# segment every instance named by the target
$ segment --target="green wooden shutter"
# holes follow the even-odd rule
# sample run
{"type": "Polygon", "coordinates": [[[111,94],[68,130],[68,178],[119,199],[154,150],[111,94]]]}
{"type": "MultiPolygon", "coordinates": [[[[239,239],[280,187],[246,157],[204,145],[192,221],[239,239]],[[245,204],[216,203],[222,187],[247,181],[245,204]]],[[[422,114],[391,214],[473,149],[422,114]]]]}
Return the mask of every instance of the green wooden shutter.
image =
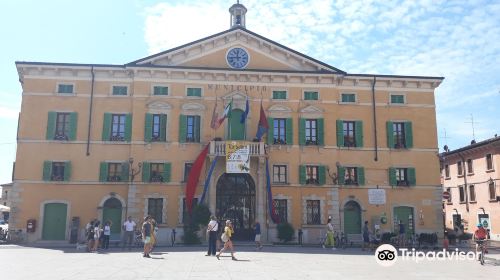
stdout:
{"type": "Polygon", "coordinates": [[[179,122],[179,141],[180,143],[184,143],[186,142],[187,124],[187,116],[185,115],[180,115],[179,122]]]}
{"type": "Polygon", "coordinates": [[[46,181],[51,181],[52,169],[52,161],[44,161],[43,166],[43,180],[46,181]]]}
{"type": "Polygon", "coordinates": [[[166,114],[162,114],[160,117],[160,139],[162,142],[166,142],[166,132],[167,116],[166,114]]]}
{"type": "Polygon", "coordinates": [[[106,162],[101,162],[100,165],[99,181],[102,182],[107,182],[108,180],[108,163],[106,162]]]}
{"type": "Polygon", "coordinates": [[[274,144],[274,118],[267,118],[268,122],[269,130],[268,128],[267,135],[267,141],[268,145],[270,145],[274,144]]]}
{"type": "Polygon", "coordinates": [[[318,169],[319,185],[324,185],[326,182],[326,169],[324,165],[320,165],[318,169]]]}
{"type": "Polygon", "coordinates": [[[394,168],[389,168],[389,183],[392,187],[393,186],[397,185],[396,178],[396,169],[394,168]]]}
{"type": "Polygon", "coordinates": [[[357,167],[357,177],[358,185],[362,186],[365,185],[365,172],[363,167],[357,167]]]}
{"type": "Polygon", "coordinates": [[[47,129],[46,136],[46,140],[54,140],[55,133],[56,123],[57,112],[48,112],[47,129]]]}
{"type": "Polygon", "coordinates": [[[396,145],[394,144],[393,127],[393,122],[389,121],[388,120],[386,124],[387,128],[387,142],[388,148],[392,149],[396,145]]]}
{"type": "Polygon", "coordinates": [[[69,124],[70,122],[69,134],[68,136],[69,140],[76,140],[77,122],[77,113],[75,112],[73,112],[69,114],[70,120],[69,124]]]}
{"type": "Polygon", "coordinates": [[[300,184],[304,185],[305,183],[306,185],[306,166],[302,165],[300,165],[299,168],[299,180],[300,184]]]}
{"type": "Polygon", "coordinates": [[[338,184],[341,185],[345,183],[345,168],[343,167],[338,167],[338,184]]]}
{"type": "Polygon", "coordinates": [[[132,114],[126,114],[125,129],[125,141],[129,142],[131,141],[132,131],[132,114]]]}
{"type": "Polygon", "coordinates": [[[343,120],[337,120],[336,122],[337,142],[337,146],[339,147],[343,147],[344,145],[343,125],[343,120]]]}
{"type": "Polygon", "coordinates": [[[128,182],[129,180],[129,163],[127,162],[123,162],[122,165],[122,170],[121,174],[120,181],[124,182],[128,182]]]}
{"type": "Polygon", "coordinates": [[[405,122],[404,126],[405,128],[405,136],[406,148],[413,148],[413,139],[412,126],[412,122],[405,122]]]}
{"type": "Polygon", "coordinates": [[[163,176],[164,182],[170,182],[171,180],[171,163],[164,163],[163,176]]]}
{"type": "Polygon", "coordinates": [[[65,162],[64,171],[64,181],[70,181],[72,168],[71,163],[72,162],[69,161],[65,162]]]}
{"type": "Polygon", "coordinates": [[[153,122],[153,115],[149,113],[146,113],[145,118],[145,132],[144,141],[147,142],[151,142],[152,138],[153,122]]]}
{"type": "Polygon", "coordinates": [[[303,145],[302,146],[306,144],[305,129],[305,120],[304,118],[300,118],[299,121],[299,145],[303,145]]]}
{"type": "Polygon", "coordinates": [[[293,145],[293,119],[291,118],[287,118],[286,121],[286,128],[285,126],[286,134],[286,144],[289,145],[293,145]]]}
{"type": "Polygon", "coordinates": [[[150,182],[150,167],[151,167],[150,163],[145,161],[145,162],[142,163],[142,181],[145,182],[150,182]]]}
{"type": "Polygon", "coordinates": [[[409,168],[407,169],[408,181],[410,186],[415,186],[416,184],[416,172],[415,168],[409,168]]]}
{"type": "Polygon", "coordinates": [[[363,125],[362,121],[355,121],[355,137],[356,147],[363,147],[363,125]]]}
{"type": "Polygon", "coordinates": [[[196,116],[194,117],[195,123],[194,127],[195,135],[195,142],[200,142],[201,126],[201,118],[200,116],[196,116]]]}
{"type": "Polygon", "coordinates": [[[320,119],[317,119],[318,139],[318,145],[323,146],[324,146],[324,119],[322,118],[318,118],[320,119]]]}
{"type": "Polygon", "coordinates": [[[112,122],[112,114],[110,113],[104,113],[103,124],[102,140],[105,141],[109,141],[110,139],[111,128],[112,122]]]}

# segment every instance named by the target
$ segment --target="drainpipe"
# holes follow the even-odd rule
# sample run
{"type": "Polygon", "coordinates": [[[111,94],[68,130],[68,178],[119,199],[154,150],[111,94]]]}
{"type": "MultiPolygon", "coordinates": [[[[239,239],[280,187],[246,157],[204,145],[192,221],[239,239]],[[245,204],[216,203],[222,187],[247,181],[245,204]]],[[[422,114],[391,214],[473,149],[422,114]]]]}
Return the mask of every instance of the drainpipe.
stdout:
{"type": "Polygon", "coordinates": [[[469,203],[468,199],[467,176],[467,170],[466,163],[465,159],[461,153],[457,153],[460,158],[462,162],[462,166],[464,182],[464,191],[466,207],[466,211],[469,212],[469,203]]]}
{"type": "Polygon", "coordinates": [[[378,149],[377,130],[376,111],[376,107],[375,90],[376,80],[376,76],[373,76],[372,89],[372,99],[373,119],[374,133],[375,149],[375,153],[374,160],[377,161],[378,161],[378,149]]]}
{"type": "Polygon", "coordinates": [[[91,88],[90,103],[89,110],[88,129],[87,141],[86,152],[86,156],[89,156],[90,154],[90,143],[91,129],[92,121],[93,103],[94,85],[95,79],[94,68],[95,67],[91,66],[91,88]]]}

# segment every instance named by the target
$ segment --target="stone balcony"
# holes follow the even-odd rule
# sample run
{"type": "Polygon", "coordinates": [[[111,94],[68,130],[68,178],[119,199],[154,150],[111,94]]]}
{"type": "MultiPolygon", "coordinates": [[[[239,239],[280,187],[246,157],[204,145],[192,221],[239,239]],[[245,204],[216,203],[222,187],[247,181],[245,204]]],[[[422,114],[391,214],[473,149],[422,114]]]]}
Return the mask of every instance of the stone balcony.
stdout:
{"type": "Polygon", "coordinates": [[[235,141],[229,140],[227,141],[211,141],[210,144],[209,155],[212,156],[226,156],[226,143],[230,142],[234,142],[243,143],[249,146],[250,154],[250,156],[265,156],[265,143],[263,142],[257,142],[239,141],[235,141]]]}

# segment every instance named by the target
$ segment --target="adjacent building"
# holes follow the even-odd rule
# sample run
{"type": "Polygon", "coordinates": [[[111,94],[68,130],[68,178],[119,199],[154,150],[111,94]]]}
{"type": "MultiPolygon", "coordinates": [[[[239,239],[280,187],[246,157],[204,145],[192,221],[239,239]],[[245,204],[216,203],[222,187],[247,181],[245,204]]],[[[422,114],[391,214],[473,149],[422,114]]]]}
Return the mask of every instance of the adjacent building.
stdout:
{"type": "Polygon", "coordinates": [[[500,240],[500,192],[499,188],[500,172],[498,168],[500,165],[500,137],[496,137],[479,142],[451,151],[447,151],[440,154],[442,170],[443,191],[449,193],[449,198],[444,200],[445,220],[445,227],[451,230],[458,228],[463,228],[465,232],[473,233],[477,227],[477,223],[482,223],[490,232],[490,238],[494,240],[500,240]]]}
{"type": "Polygon", "coordinates": [[[345,72],[246,29],[245,7],[238,3],[230,8],[230,29],[190,43],[122,65],[29,62],[16,62],[23,93],[19,126],[16,165],[12,193],[11,228],[26,229],[27,220],[35,221],[37,228],[27,235],[30,241],[71,239],[72,229],[80,229],[91,219],[112,220],[112,238],[120,238],[122,221],[130,214],[136,221],[151,213],[160,225],[160,243],[169,240],[173,228],[181,238],[185,212],[185,194],[186,182],[193,163],[205,146],[209,145],[208,157],[204,163],[194,200],[200,200],[210,167],[216,161],[203,203],[222,220],[232,219],[236,227],[236,238],[250,240],[253,224],[258,220],[262,225],[264,241],[276,241],[276,225],[270,217],[268,201],[272,203],[280,222],[290,222],[296,229],[302,229],[304,243],[316,243],[325,233],[325,223],[330,215],[337,231],[346,232],[352,240],[359,240],[363,221],[380,225],[383,231],[394,231],[400,220],[404,223],[409,234],[417,232],[442,232],[441,188],[440,183],[434,91],[442,81],[442,77],[359,74],[345,72]],[[226,169],[226,143],[234,143],[249,146],[249,169],[242,173],[228,173],[226,169]],[[262,106],[269,128],[262,141],[255,139],[262,106]],[[221,116],[225,107],[232,114],[215,130],[214,112],[221,116]],[[268,200],[266,159],[268,159],[272,199],[268,200]]]}

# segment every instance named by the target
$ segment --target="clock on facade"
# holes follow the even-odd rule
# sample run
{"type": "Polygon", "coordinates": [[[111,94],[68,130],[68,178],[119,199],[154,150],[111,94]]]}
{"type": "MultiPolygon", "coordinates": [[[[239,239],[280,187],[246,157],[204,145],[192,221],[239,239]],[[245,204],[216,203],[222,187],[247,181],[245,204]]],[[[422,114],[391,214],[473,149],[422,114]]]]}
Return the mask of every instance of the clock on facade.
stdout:
{"type": "Polygon", "coordinates": [[[249,61],[249,54],[244,49],[240,48],[233,48],[228,51],[226,58],[228,65],[232,67],[232,68],[241,69],[247,66],[247,65],[249,61]]]}

